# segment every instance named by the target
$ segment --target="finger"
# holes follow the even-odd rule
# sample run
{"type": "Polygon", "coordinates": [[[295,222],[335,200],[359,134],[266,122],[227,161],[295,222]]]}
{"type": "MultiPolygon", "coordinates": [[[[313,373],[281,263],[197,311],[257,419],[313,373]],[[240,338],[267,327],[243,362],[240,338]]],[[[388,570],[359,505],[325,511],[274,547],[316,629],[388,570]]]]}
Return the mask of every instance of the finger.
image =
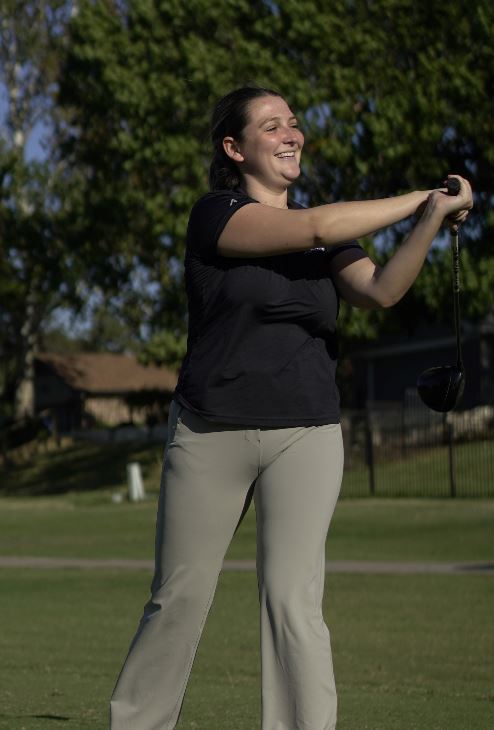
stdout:
{"type": "Polygon", "coordinates": [[[445,221],[446,225],[448,225],[452,229],[458,230],[458,227],[464,223],[468,215],[468,211],[458,216],[454,216],[452,215],[447,217],[445,221]]]}
{"type": "Polygon", "coordinates": [[[449,215],[448,218],[453,221],[464,220],[468,215],[468,210],[463,209],[449,215]]]}
{"type": "Polygon", "coordinates": [[[457,197],[468,202],[469,207],[471,208],[473,204],[472,194],[472,190],[469,181],[459,175],[449,174],[445,183],[446,185],[448,180],[453,180],[457,181],[460,187],[456,196],[457,197]]]}

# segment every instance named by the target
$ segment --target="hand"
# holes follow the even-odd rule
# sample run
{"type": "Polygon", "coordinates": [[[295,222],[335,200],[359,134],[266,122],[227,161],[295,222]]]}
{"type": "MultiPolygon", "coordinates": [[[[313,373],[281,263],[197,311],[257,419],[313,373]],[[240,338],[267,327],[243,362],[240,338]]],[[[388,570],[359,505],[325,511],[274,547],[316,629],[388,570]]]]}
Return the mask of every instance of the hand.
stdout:
{"type": "Polygon", "coordinates": [[[458,195],[448,195],[448,188],[441,188],[432,192],[429,197],[428,206],[431,205],[435,212],[440,214],[444,222],[456,226],[465,221],[468,215],[469,211],[473,206],[473,197],[471,187],[467,180],[457,175],[448,175],[448,178],[454,178],[458,180],[460,184],[460,189],[458,195]]]}

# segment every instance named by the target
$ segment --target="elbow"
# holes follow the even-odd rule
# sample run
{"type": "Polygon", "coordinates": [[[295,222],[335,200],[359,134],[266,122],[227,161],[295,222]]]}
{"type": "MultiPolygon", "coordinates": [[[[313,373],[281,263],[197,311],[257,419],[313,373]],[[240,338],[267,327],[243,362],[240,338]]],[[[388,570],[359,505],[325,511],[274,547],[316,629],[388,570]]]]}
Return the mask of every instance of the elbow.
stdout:
{"type": "Polygon", "coordinates": [[[400,301],[400,297],[398,297],[388,296],[390,295],[383,297],[379,303],[380,308],[385,309],[386,309],[390,308],[396,304],[400,301]]]}
{"type": "Polygon", "coordinates": [[[392,292],[382,291],[378,291],[374,293],[373,299],[374,307],[378,309],[386,309],[390,308],[395,305],[401,300],[402,296],[392,292]]]}
{"type": "Polygon", "coordinates": [[[372,293],[372,297],[375,303],[376,308],[387,309],[397,304],[402,298],[406,292],[406,289],[397,288],[391,284],[388,283],[383,276],[383,269],[380,267],[376,267],[373,279],[373,285],[371,289],[372,293]]]}
{"type": "Polygon", "coordinates": [[[392,307],[400,301],[402,297],[397,295],[386,294],[388,295],[383,295],[380,299],[379,303],[379,307],[383,309],[387,309],[392,307]]]}

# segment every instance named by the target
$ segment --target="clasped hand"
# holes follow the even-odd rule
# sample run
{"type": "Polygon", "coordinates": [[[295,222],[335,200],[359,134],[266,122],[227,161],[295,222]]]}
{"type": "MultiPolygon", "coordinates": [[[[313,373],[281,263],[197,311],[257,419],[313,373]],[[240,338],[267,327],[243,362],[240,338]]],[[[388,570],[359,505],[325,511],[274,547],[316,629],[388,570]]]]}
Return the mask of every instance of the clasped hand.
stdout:
{"type": "Polygon", "coordinates": [[[473,196],[470,184],[466,179],[458,175],[448,175],[448,179],[456,179],[460,184],[460,189],[457,195],[450,195],[447,187],[432,191],[429,197],[433,199],[433,205],[441,214],[443,218],[443,222],[450,226],[457,226],[463,223],[468,216],[469,212],[473,206],[473,196]]]}

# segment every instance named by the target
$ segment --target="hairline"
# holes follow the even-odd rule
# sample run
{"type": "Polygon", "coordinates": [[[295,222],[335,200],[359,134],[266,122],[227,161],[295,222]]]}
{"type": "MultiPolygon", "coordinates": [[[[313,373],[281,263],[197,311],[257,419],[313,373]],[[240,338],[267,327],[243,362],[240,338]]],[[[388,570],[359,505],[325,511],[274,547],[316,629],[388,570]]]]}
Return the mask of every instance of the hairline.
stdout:
{"type": "MultiPolygon", "coordinates": [[[[278,121],[282,119],[282,117],[278,115],[277,115],[270,117],[263,120],[259,125],[259,127],[261,127],[265,124],[271,121],[278,121]]],[[[293,120],[297,121],[297,119],[296,115],[292,114],[288,119],[288,121],[292,121],[293,120]]]]}

